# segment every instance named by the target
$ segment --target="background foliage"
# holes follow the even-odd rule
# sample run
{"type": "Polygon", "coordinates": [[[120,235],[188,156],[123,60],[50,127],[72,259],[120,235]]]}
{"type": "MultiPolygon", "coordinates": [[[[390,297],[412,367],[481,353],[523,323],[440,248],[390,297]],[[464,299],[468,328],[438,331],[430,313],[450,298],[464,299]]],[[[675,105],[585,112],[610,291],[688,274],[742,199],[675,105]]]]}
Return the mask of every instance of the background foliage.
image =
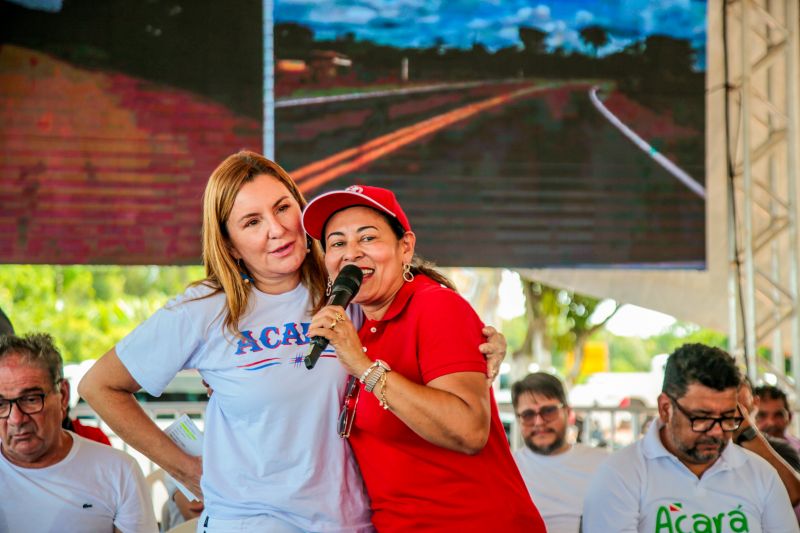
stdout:
{"type": "MultiPolygon", "coordinates": [[[[133,267],[101,266],[0,265],[0,307],[12,321],[17,333],[36,331],[50,332],[56,339],[66,362],[77,362],[100,357],[118,341],[172,297],[182,292],[188,284],[204,277],[202,266],[177,267],[137,266],[133,267]]],[[[726,338],[723,334],[678,321],[661,334],[646,338],[616,336],[604,329],[594,332],[590,339],[608,342],[612,371],[648,371],[652,355],[671,351],[684,342],[700,342],[725,348],[726,338]]],[[[588,312],[597,302],[585,302],[583,297],[554,289],[546,291],[542,309],[548,311],[545,320],[548,337],[554,340],[550,347],[553,365],[563,376],[570,370],[565,367],[566,352],[573,348],[576,317],[588,322],[588,312]]],[[[502,323],[501,327],[508,340],[510,354],[519,350],[524,342],[527,322],[524,315],[502,323]]]]}
{"type": "MultiPolygon", "coordinates": [[[[678,321],[661,333],[647,338],[617,336],[604,329],[600,329],[589,338],[593,341],[602,341],[608,343],[610,362],[610,370],[617,372],[645,372],[649,370],[652,356],[662,353],[670,353],[682,344],[698,342],[727,349],[727,338],[724,334],[688,323],[678,321]]],[[[507,337],[510,353],[517,351],[522,347],[526,334],[527,320],[525,316],[520,316],[502,323],[502,331],[507,337]]],[[[568,344],[556,344],[551,350],[553,367],[563,376],[570,370],[566,366],[566,354],[572,347],[568,344]]],[[[563,334],[564,325],[553,316],[563,316],[563,313],[555,313],[550,318],[548,327],[553,329],[547,334],[556,337],[563,334]]]]}
{"type": "Polygon", "coordinates": [[[190,282],[203,277],[203,267],[102,266],[1,265],[0,270],[0,306],[13,323],[16,333],[21,334],[34,331],[48,332],[55,337],[66,363],[98,358],[170,298],[182,292],[190,282]]]}

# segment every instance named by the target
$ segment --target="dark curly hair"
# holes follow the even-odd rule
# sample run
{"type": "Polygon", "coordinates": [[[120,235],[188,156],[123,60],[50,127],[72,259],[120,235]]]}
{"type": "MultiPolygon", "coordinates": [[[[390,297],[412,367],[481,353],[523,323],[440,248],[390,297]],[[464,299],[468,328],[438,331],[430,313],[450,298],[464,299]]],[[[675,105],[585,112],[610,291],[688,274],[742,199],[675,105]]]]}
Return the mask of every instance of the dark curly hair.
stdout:
{"type": "Polygon", "coordinates": [[[778,400],[782,401],[786,410],[790,411],[789,402],[786,393],[776,386],[770,385],[761,385],[753,389],[753,395],[763,400],[765,399],[770,400],[778,400]]]}
{"type": "Polygon", "coordinates": [[[564,405],[568,404],[564,388],[562,383],[556,376],[543,372],[536,372],[528,375],[521,380],[514,383],[511,388],[512,405],[516,408],[518,404],[519,397],[525,393],[540,395],[546,398],[556,399],[564,405]]]}
{"type": "Polygon", "coordinates": [[[738,388],[742,382],[742,376],[733,358],[725,351],[715,347],[695,343],[682,345],[672,353],[666,362],[662,391],[674,398],[681,398],[686,392],[690,384],[695,383],[720,391],[733,387],[738,388]]]}

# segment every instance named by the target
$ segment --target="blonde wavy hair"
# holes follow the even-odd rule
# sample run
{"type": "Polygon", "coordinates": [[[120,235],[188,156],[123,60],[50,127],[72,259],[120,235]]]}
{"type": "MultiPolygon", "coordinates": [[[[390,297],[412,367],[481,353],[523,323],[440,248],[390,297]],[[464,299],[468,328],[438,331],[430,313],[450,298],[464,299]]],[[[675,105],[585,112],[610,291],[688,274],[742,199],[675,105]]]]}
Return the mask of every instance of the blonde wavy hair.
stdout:
{"type": "MultiPolygon", "coordinates": [[[[289,175],[280,165],[253,151],[241,151],[228,157],[212,172],[205,189],[203,203],[202,249],[206,278],[192,284],[208,286],[215,290],[209,296],[222,292],[226,295],[226,308],[223,330],[227,330],[239,337],[238,323],[248,307],[251,285],[243,281],[237,262],[231,253],[226,225],[238,192],[244,184],[251,182],[259,175],[268,175],[282,183],[303,209],[307,202],[289,175]]],[[[324,304],[326,277],[321,247],[311,239],[307,239],[310,250],[300,267],[300,279],[311,295],[311,313],[318,311],[324,304]]]]}

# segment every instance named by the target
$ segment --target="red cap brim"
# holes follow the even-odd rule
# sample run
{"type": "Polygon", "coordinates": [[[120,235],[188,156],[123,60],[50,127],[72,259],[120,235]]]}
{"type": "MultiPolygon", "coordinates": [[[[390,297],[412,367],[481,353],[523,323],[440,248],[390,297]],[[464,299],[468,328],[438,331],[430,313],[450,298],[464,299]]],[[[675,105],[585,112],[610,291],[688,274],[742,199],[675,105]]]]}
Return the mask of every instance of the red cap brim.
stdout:
{"type": "MultiPolygon", "coordinates": [[[[370,207],[386,213],[394,218],[398,218],[396,214],[387,207],[366,195],[352,191],[333,191],[321,195],[309,202],[303,213],[302,221],[304,229],[308,235],[318,240],[322,240],[324,227],[330,217],[336,212],[349,207],[360,206],[370,207]]],[[[404,225],[402,219],[400,223],[407,227],[407,221],[404,225]]]]}

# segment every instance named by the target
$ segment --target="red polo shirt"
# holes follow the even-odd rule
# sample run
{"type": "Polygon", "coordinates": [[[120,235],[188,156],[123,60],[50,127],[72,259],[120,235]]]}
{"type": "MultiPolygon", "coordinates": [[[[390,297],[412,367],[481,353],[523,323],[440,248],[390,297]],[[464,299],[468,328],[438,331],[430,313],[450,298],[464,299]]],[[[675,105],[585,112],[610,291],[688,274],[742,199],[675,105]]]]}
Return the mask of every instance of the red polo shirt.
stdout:
{"type": "Polygon", "coordinates": [[[102,444],[111,445],[109,438],[106,435],[100,428],[83,425],[77,418],[72,421],[72,431],[77,434],[85,438],[98,442],[102,444]]]}
{"type": "MultiPolygon", "coordinates": [[[[373,522],[379,532],[442,531],[472,532],[501,531],[545,532],[545,526],[531,499],[512,456],[493,396],[491,402],[490,436],[484,450],[473,456],[441,448],[422,439],[389,411],[382,409],[375,395],[361,390],[350,441],[364,478],[373,511],[373,522]]],[[[413,282],[404,283],[382,320],[366,320],[359,333],[368,357],[386,361],[392,370],[417,383],[424,384],[443,375],[459,372],[486,372],[485,358],[477,348],[483,341],[481,321],[469,304],[455,292],[422,275],[417,275],[413,282]]]]}

